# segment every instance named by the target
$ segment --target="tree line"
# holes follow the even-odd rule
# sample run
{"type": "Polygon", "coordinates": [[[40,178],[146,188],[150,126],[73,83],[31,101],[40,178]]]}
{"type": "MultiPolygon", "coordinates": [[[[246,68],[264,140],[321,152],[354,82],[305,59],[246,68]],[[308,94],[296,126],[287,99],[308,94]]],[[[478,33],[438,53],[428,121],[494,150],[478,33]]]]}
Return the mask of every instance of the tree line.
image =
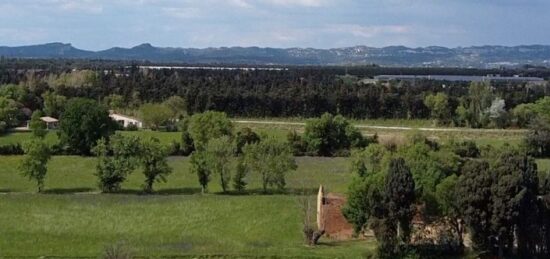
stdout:
{"type": "MultiPolygon", "coordinates": [[[[194,115],[180,122],[186,127],[181,137],[189,144],[191,173],[196,175],[203,192],[207,192],[210,181],[215,176],[220,179],[220,186],[225,194],[231,187],[238,192],[245,191],[251,173],[259,174],[261,182],[262,190],[265,194],[272,187],[282,191],[286,185],[285,179],[287,173],[296,169],[296,163],[289,144],[270,136],[261,136],[247,128],[235,132],[232,124],[225,113],[211,111],[194,115]]],[[[144,193],[152,193],[154,183],[166,181],[167,177],[172,171],[167,161],[170,147],[163,145],[155,137],[145,138],[115,134],[116,124],[110,118],[107,108],[90,99],[75,98],[68,101],[59,126],[60,145],[75,155],[92,155],[97,157],[96,174],[99,188],[104,192],[115,192],[120,191],[122,184],[133,171],[140,168],[145,177],[143,188],[144,193]]],[[[47,164],[51,156],[51,149],[43,140],[47,132],[45,123],[40,120],[41,110],[33,113],[30,125],[32,132],[32,139],[24,144],[24,154],[20,167],[23,175],[37,182],[38,192],[42,192],[47,170],[47,164]]]]}
{"type": "Polygon", "coordinates": [[[507,146],[498,149],[490,146],[478,147],[474,142],[466,141],[440,145],[417,134],[410,136],[408,144],[395,149],[375,144],[355,153],[352,160],[354,179],[349,188],[349,200],[343,211],[344,215],[355,227],[357,234],[372,229],[378,242],[378,255],[390,258],[413,254],[428,256],[444,256],[464,253],[464,236],[466,232],[471,238],[474,251],[480,256],[535,258],[547,257],[550,253],[550,223],[547,219],[550,209],[548,184],[550,175],[546,172],[539,172],[534,159],[528,155],[524,148],[507,146]],[[444,226],[434,239],[419,236],[411,243],[411,236],[422,226],[413,224],[412,217],[444,226]]]}
{"type": "MultiPolygon", "coordinates": [[[[318,117],[325,113],[340,114],[348,118],[423,119],[432,118],[439,124],[474,127],[525,127],[523,110],[514,110],[522,104],[534,103],[550,93],[549,86],[510,82],[486,84],[421,80],[415,82],[393,81],[386,83],[366,83],[361,79],[383,72],[403,72],[428,73],[434,69],[350,68],[347,72],[342,68],[295,68],[279,71],[245,70],[161,70],[141,69],[136,66],[118,67],[112,64],[88,66],[80,66],[74,71],[63,66],[55,68],[51,64],[41,69],[28,69],[2,68],[5,74],[0,81],[0,127],[8,128],[18,126],[31,116],[28,110],[44,110],[46,115],[56,117],[62,113],[64,104],[69,99],[77,97],[93,99],[104,103],[114,110],[141,111],[140,107],[154,103],[161,103],[175,96],[182,99],[181,104],[187,114],[199,113],[210,110],[222,111],[233,117],[318,117]]],[[[450,71],[443,69],[432,72],[478,74],[482,72],[466,70],[450,71]]],[[[536,75],[535,70],[523,70],[523,75],[536,75]]],[[[502,75],[511,71],[499,71],[502,75]]]]}

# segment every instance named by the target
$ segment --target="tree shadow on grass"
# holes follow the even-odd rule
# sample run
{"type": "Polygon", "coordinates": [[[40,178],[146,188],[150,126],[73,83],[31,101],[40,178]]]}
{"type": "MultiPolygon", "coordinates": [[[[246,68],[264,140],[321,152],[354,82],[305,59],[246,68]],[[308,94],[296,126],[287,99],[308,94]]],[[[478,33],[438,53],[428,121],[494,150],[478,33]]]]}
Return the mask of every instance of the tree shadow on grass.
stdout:
{"type": "Polygon", "coordinates": [[[243,191],[236,191],[232,190],[225,192],[217,192],[214,194],[223,195],[233,195],[237,196],[242,195],[315,195],[319,192],[317,188],[286,188],[282,190],[273,189],[269,189],[266,191],[260,188],[256,189],[250,189],[243,191]]]}
{"type": "Polygon", "coordinates": [[[0,194],[7,194],[9,193],[16,192],[12,189],[0,189],[0,194]]]}
{"type": "Polygon", "coordinates": [[[85,193],[87,193],[95,191],[95,189],[89,188],[56,188],[52,189],[47,189],[42,192],[45,194],[60,194],[58,195],[66,194],[85,193]]]}
{"type": "Polygon", "coordinates": [[[152,193],[147,193],[145,192],[141,189],[123,189],[116,192],[110,193],[111,194],[124,194],[129,195],[127,194],[140,195],[187,195],[200,194],[202,189],[198,188],[171,188],[169,189],[163,189],[157,190],[152,193]]]}

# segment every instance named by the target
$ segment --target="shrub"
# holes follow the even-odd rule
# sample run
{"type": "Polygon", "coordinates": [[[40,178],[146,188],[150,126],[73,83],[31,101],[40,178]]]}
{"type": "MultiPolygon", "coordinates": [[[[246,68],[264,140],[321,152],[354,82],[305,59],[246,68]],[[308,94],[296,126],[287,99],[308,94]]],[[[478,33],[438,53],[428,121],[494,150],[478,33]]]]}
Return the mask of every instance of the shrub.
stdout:
{"type": "Polygon", "coordinates": [[[1,146],[0,147],[0,155],[23,155],[24,153],[24,151],[22,147],[19,143],[14,143],[16,144],[9,144],[1,146]]]}
{"type": "Polygon", "coordinates": [[[123,129],[126,131],[138,131],[139,129],[137,125],[135,124],[129,124],[128,126],[123,129]]]}

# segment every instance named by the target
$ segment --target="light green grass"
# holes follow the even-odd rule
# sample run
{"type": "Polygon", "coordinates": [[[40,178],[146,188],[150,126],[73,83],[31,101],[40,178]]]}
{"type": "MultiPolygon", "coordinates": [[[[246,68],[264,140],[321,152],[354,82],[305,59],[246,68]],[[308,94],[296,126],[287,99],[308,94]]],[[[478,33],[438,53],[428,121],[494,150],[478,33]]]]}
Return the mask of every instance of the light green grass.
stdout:
{"type": "MultiPolygon", "coordinates": [[[[304,189],[311,193],[323,183],[329,191],[340,192],[345,192],[350,181],[349,164],[347,158],[300,157],[297,160],[298,169],[287,174],[287,186],[289,192],[298,193],[304,189]]],[[[54,156],[48,165],[48,172],[45,183],[47,192],[65,192],[69,193],[78,192],[94,192],[98,191],[95,174],[96,159],[92,157],[87,158],[74,156],[54,156]]],[[[169,157],[169,165],[173,168],[173,173],[167,177],[167,183],[157,183],[153,186],[161,193],[200,193],[197,177],[189,172],[189,159],[185,157],[169,157]]],[[[18,166],[21,156],[5,156],[0,159],[0,191],[7,192],[35,192],[35,185],[19,174],[18,166]]],[[[123,185],[123,189],[129,192],[138,192],[141,188],[144,178],[140,171],[136,170],[123,185]]],[[[249,183],[249,189],[257,191],[262,187],[259,176],[255,174],[251,174],[248,179],[249,183]]],[[[219,179],[215,174],[208,189],[212,192],[220,192],[219,179]]]]}
{"type": "MultiPolygon", "coordinates": [[[[35,184],[20,176],[17,167],[21,156],[10,156],[0,158],[0,193],[0,225],[0,256],[24,256],[35,257],[44,256],[95,257],[110,243],[124,240],[136,255],[174,256],[213,255],[239,258],[243,256],[274,257],[289,257],[359,258],[373,249],[374,241],[360,241],[338,242],[324,239],[318,248],[310,248],[303,245],[300,222],[301,218],[296,194],[305,189],[311,194],[315,193],[319,184],[324,184],[330,192],[345,192],[351,179],[348,169],[348,160],[344,158],[297,158],[298,169],[287,177],[287,188],[290,194],[280,195],[260,195],[258,190],[249,195],[229,195],[213,194],[201,195],[196,176],[188,172],[188,158],[172,157],[168,162],[175,172],[168,177],[168,182],[155,184],[156,196],[138,195],[144,178],[140,172],[134,172],[123,186],[122,194],[98,194],[94,175],[95,159],[71,156],[59,156],[52,159],[46,181],[46,194],[34,194],[35,184]]],[[[210,193],[221,192],[217,177],[213,177],[209,189],[210,193]]],[[[257,190],[261,187],[257,176],[251,176],[249,188],[257,190]]]]}
{"type": "MultiPolygon", "coordinates": [[[[0,146],[14,144],[21,144],[26,141],[30,140],[32,133],[30,132],[11,132],[0,135],[0,146]]],[[[45,138],[45,141],[51,145],[55,144],[58,142],[58,138],[57,133],[56,131],[49,131],[45,138]]]]}
{"type": "Polygon", "coordinates": [[[241,196],[193,195],[151,196],[123,195],[97,195],[93,194],[63,195],[12,194],[0,196],[0,227],[2,234],[0,241],[0,256],[28,257],[37,258],[41,256],[78,257],[89,257],[96,258],[108,244],[124,241],[135,255],[160,257],[173,256],[216,255],[220,257],[287,257],[360,258],[363,254],[372,251],[373,241],[364,241],[336,242],[324,239],[318,248],[310,248],[303,245],[300,222],[300,213],[295,196],[276,195],[272,196],[241,196]]]}

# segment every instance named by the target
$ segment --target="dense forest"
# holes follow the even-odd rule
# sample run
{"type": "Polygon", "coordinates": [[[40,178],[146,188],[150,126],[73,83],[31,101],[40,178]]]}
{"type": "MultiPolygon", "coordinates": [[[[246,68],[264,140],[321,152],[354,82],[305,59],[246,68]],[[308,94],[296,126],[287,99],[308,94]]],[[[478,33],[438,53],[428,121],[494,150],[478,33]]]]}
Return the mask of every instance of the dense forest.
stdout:
{"type": "MultiPolygon", "coordinates": [[[[0,96],[13,100],[18,109],[24,108],[52,110],[47,107],[57,100],[84,97],[104,102],[113,109],[137,110],[144,103],[160,103],[173,96],[181,96],[185,101],[185,110],[189,114],[210,110],[225,111],[229,116],[252,117],[316,117],[326,112],[342,115],[349,118],[368,119],[378,118],[421,119],[432,118],[440,124],[477,127],[492,127],[523,126],[511,117],[513,109],[520,104],[532,103],[550,94],[548,85],[533,85],[526,83],[508,82],[488,84],[477,90],[468,82],[421,80],[414,82],[401,81],[379,82],[367,82],[363,80],[379,74],[414,74],[485,75],[489,74],[531,76],[550,78],[550,69],[534,67],[525,67],[518,69],[496,69],[490,70],[447,68],[390,68],[375,66],[331,67],[289,67],[278,70],[240,69],[226,70],[204,69],[144,69],[139,66],[153,64],[129,62],[77,60],[30,60],[1,58],[0,63],[0,96]],[[505,123],[490,122],[491,110],[498,109],[502,116],[508,116],[505,123]],[[477,107],[475,94],[485,94],[477,107]],[[467,110],[476,110],[478,114],[465,114],[467,110]],[[474,122],[471,117],[480,117],[474,122]],[[438,97],[428,100],[431,95],[438,97]]],[[[13,116],[24,120],[24,113],[13,116]]],[[[3,100],[4,106],[8,106],[11,101],[3,100]]],[[[45,112],[54,117],[58,112],[45,112]]]]}

